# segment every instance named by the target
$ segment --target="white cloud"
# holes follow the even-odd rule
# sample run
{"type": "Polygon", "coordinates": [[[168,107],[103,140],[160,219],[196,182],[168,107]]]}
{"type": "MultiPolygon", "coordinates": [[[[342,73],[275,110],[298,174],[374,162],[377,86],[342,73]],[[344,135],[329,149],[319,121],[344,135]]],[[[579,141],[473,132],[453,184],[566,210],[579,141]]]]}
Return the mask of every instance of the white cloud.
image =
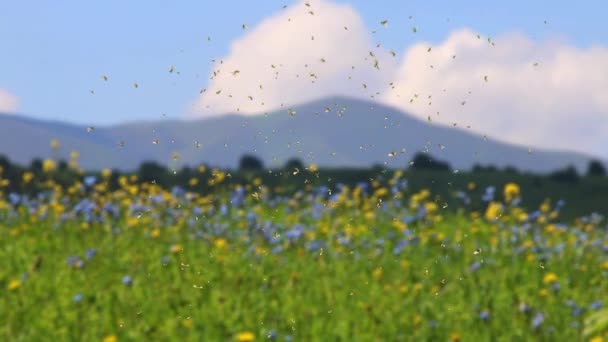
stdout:
{"type": "Polygon", "coordinates": [[[195,104],[194,114],[205,116],[239,111],[248,114],[260,113],[295,104],[331,95],[344,95],[367,98],[385,87],[395,68],[395,60],[385,49],[374,46],[360,17],[350,6],[318,1],[309,1],[310,7],[301,2],[267,19],[232,44],[229,55],[217,60],[214,68],[217,74],[213,75],[207,90],[195,104]],[[379,69],[374,68],[374,58],[378,60],[379,69]],[[238,75],[233,75],[234,70],[239,70],[238,75]],[[372,50],[375,57],[370,56],[372,50]]]}
{"type": "Polygon", "coordinates": [[[18,102],[16,97],[7,91],[0,88],[0,112],[7,113],[11,113],[16,111],[18,102]]]}
{"type": "Polygon", "coordinates": [[[579,48],[560,42],[536,42],[520,34],[508,34],[494,39],[494,46],[469,29],[454,31],[441,43],[428,51],[432,44],[421,42],[407,47],[399,64],[384,48],[376,47],[357,12],[352,7],[316,0],[308,7],[301,3],[280,12],[245,32],[243,37],[233,43],[228,55],[218,59],[207,90],[193,105],[193,116],[206,116],[238,111],[245,114],[257,114],[331,95],[342,95],[365,98],[375,95],[378,100],[395,106],[425,120],[431,114],[433,122],[471,126],[471,130],[508,142],[547,148],[575,150],[606,156],[608,141],[608,47],[579,48]],[[370,51],[374,52],[379,62],[380,70],[374,68],[370,51]],[[409,103],[414,94],[418,95],[414,102],[409,103]],[[387,84],[394,80],[394,90],[387,84]]]}
{"type": "Polygon", "coordinates": [[[557,42],[537,43],[520,34],[510,34],[496,39],[494,47],[486,40],[477,38],[475,32],[465,29],[453,33],[443,42],[428,52],[429,43],[419,43],[408,48],[396,77],[396,89],[384,95],[383,100],[425,119],[431,114],[432,120],[450,124],[456,121],[461,126],[471,125],[473,130],[509,142],[541,147],[584,151],[606,156],[608,123],[608,48],[602,47],[578,48],[557,42]],[[414,93],[419,94],[413,103],[409,103],[414,93]]]}

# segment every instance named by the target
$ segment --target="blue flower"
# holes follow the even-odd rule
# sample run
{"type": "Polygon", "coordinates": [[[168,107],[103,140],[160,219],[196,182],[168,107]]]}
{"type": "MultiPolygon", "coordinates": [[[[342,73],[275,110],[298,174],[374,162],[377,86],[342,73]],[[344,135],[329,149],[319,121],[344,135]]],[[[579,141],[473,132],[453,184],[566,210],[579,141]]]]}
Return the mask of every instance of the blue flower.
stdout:
{"type": "Polygon", "coordinates": [[[96,254],[96,249],[92,248],[86,251],[86,255],[87,259],[92,259],[96,254]]]}
{"type": "Polygon", "coordinates": [[[276,339],[278,335],[276,331],[275,330],[271,330],[266,334],[267,338],[271,340],[275,340],[276,339]]]}
{"type": "Polygon", "coordinates": [[[575,317],[577,317],[584,313],[585,309],[585,308],[578,307],[574,307],[572,310],[572,315],[575,317]]]}
{"type": "Polygon", "coordinates": [[[76,255],[72,255],[66,259],[66,263],[70,266],[74,266],[74,265],[79,259],[80,258],[76,255]]]}
{"type": "Polygon", "coordinates": [[[10,203],[13,205],[17,205],[21,199],[21,196],[16,193],[12,192],[8,195],[10,203]]]}
{"type": "Polygon", "coordinates": [[[83,295],[81,294],[77,294],[73,297],[73,301],[77,303],[81,301],[82,301],[83,297],[83,295]]]}
{"type": "Polygon", "coordinates": [[[479,318],[482,320],[487,320],[489,319],[491,315],[488,311],[484,310],[479,313],[479,318]]]}
{"type": "Polygon", "coordinates": [[[538,312],[534,317],[532,321],[532,326],[533,328],[537,328],[543,323],[545,318],[543,313],[538,312]]]}
{"type": "Polygon", "coordinates": [[[602,308],[603,306],[603,302],[601,301],[595,301],[589,305],[590,308],[594,310],[598,310],[602,308]]]}
{"type": "Polygon", "coordinates": [[[478,270],[482,265],[480,262],[475,262],[469,267],[469,271],[472,273],[478,270]]]}
{"type": "Polygon", "coordinates": [[[86,186],[89,187],[90,187],[96,183],[96,177],[94,176],[86,176],[83,181],[86,186]]]}
{"type": "Polygon", "coordinates": [[[132,277],[127,275],[122,278],[122,283],[128,286],[131,286],[133,282],[132,277]]]}

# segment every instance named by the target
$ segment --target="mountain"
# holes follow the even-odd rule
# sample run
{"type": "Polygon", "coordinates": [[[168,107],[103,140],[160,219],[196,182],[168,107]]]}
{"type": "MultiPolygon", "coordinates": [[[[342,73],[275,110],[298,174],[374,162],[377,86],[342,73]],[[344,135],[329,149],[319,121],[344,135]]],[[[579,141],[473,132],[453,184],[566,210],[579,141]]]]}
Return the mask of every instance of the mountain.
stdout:
{"type": "Polygon", "coordinates": [[[511,165],[521,170],[547,172],[572,164],[580,170],[586,168],[590,156],[572,152],[537,150],[530,153],[526,147],[511,145],[485,138],[462,129],[429,123],[413,117],[396,109],[375,103],[343,97],[333,97],[275,111],[266,115],[246,116],[231,114],[216,117],[188,121],[170,120],[128,123],[96,128],[89,133],[86,126],[52,121],[43,121],[16,115],[0,115],[0,153],[21,164],[29,164],[33,158],[59,157],[67,160],[71,151],[76,150],[80,152],[79,164],[86,169],[117,168],[123,170],[135,169],[142,161],[156,161],[176,167],[203,163],[223,167],[235,167],[241,155],[247,153],[257,155],[269,166],[282,166],[289,157],[298,157],[306,163],[314,163],[321,166],[337,166],[364,167],[387,162],[389,166],[397,167],[406,165],[416,151],[427,150],[435,157],[449,162],[454,168],[469,169],[476,163],[484,165],[490,164],[500,167],[511,165]],[[60,140],[59,151],[52,151],[49,144],[52,139],[60,140]],[[180,153],[177,161],[172,158],[173,152],[180,153]],[[395,150],[396,157],[387,156],[395,150]]]}

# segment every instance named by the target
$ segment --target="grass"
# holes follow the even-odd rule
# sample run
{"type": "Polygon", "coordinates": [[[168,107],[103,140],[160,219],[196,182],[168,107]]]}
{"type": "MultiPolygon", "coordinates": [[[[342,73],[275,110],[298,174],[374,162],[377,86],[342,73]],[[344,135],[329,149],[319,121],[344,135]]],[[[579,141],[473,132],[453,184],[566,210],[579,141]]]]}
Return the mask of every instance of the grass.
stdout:
{"type": "Polygon", "coordinates": [[[0,335],[4,340],[169,341],[271,340],[318,341],[579,341],[607,335],[607,326],[588,323],[589,316],[602,311],[597,306],[608,291],[607,233],[599,218],[587,218],[562,226],[550,214],[554,207],[543,211],[541,219],[519,220],[517,208],[507,206],[498,221],[463,209],[457,213],[430,205],[430,195],[402,190],[396,201],[378,185],[367,195],[355,189],[336,191],[333,198],[310,191],[280,199],[266,198],[264,188],[201,195],[172,194],[157,187],[126,184],[123,190],[109,193],[54,194],[47,199],[14,207],[0,202],[0,286],[0,335]],[[73,210],[76,203],[86,196],[96,205],[89,210],[73,210]],[[118,216],[101,209],[104,203],[114,203],[118,216]],[[166,197],[160,204],[152,200],[158,193],[166,197]],[[426,213],[415,216],[420,206],[428,208],[426,213]],[[60,198],[70,198],[65,204],[58,204],[60,198]],[[292,235],[301,226],[301,236],[292,235]]]}

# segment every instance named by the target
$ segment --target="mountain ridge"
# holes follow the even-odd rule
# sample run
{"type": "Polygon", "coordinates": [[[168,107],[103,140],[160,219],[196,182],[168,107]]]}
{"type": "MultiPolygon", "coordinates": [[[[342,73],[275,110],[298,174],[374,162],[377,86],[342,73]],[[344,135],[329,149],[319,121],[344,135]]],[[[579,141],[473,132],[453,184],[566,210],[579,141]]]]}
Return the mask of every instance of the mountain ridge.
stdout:
{"type": "Polygon", "coordinates": [[[258,115],[246,115],[235,113],[198,119],[178,119],[134,121],[113,125],[99,126],[89,133],[85,125],[68,123],[56,120],[45,120],[17,115],[0,115],[0,153],[21,164],[26,164],[35,158],[57,157],[67,159],[72,149],[80,152],[80,165],[86,169],[97,169],[108,167],[129,170],[136,168],[142,161],[156,161],[178,167],[203,163],[220,167],[235,167],[241,155],[247,153],[257,155],[269,166],[281,166],[288,158],[297,157],[306,162],[324,166],[367,167],[384,162],[388,167],[404,167],[417,151],[425,150],[435,157],[447,161],[457,169],[470,169],[475,163],[484,165],[491,164],[499,167],[512,166],[522,170],[545,173],[570,165],[582,171],[593,157],[578,152],[537,149],[530,155],[527,148],[483,137],[476,133],[439,124],[432,124],[387,105],[338,95],[258,115]],[[51,151],[50,139],[57,139],[62,144],[58,151],[51,151]],[[174,153],[179,153],[179,159],[173,160],[174,153]],[[121,141],[125,143],[124,147],[118,146],[121,141]]]}

